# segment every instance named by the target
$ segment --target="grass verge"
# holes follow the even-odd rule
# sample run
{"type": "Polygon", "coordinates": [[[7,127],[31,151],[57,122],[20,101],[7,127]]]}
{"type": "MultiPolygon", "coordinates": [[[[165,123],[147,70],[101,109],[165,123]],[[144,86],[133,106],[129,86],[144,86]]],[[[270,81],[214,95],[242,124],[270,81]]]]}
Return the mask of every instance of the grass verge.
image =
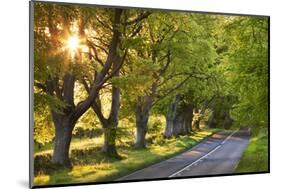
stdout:
{"type": "Polygon", "coordinates": [[[267,172],[268,170],[268,134],[266,129],[258,130],[258,134],[254,131],[250,140],[250,142],[243,154],[241,159],[235,171],[236,173],[263,172],[267,172]]]}
{"type": "MultiPolygon", "coordinates": [[[[92,153],[77,157],[84,163],[74,165],[72,169],[65,169],[53,172],[50,174],[40,174],[34,177],[34,183],[36,186],[41,185],[64,184],[68,183],[69,184],[74,183],[112,181],[116,179],[153,164],[164,160],[189,149],[207,137],[214,133],[215,130],[205,130],[195,133],[190,136],[181,136],[176,138],[166,139],[159,143],[155,144],[151,144],[145,149],[138,150],[131,147],[118,147],[118,152],[123,158],[122,160],[118,160],[106,158],[102,156],[99,152],[94,153],[89,150],[88,151],[92,153]]],[[[77,144],[72,146],[78,146],[77,144]]]]}

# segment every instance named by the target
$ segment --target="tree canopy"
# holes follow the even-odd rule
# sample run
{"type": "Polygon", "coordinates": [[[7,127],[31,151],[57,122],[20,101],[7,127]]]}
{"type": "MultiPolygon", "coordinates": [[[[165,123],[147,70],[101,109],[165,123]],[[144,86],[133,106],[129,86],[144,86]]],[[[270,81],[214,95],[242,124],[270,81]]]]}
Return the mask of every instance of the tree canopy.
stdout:
{"type": "Polygon", "coordinates": [[[50,142],[54,143],[53,163],[70,166],[69,151],[72,135],[82,130],[94,132],[101,130],[104,137],[103,152],[112,156],[118,156],[115,141],[128,136],[132,129],[135,130],[135,147],[146,148],[147,131],[153,127],[149,123],[150,118],[160,116],[166,117],[166,124],[162,125],[162,133],[166,138],[176,134],[171,131],[176,130],[181,134],[187,135],[193,130],[200,129],[200,120],[209,119],[209,126],[229,128],[233,125],[247,127],[266,127],[268,123],[268,21],[266,17],[242,16],[234,16],[181,12],[175,12],[141,9],[130,9],[53,4],[36,2],[34,9],[34,141],[43,145],[50,142]]]}

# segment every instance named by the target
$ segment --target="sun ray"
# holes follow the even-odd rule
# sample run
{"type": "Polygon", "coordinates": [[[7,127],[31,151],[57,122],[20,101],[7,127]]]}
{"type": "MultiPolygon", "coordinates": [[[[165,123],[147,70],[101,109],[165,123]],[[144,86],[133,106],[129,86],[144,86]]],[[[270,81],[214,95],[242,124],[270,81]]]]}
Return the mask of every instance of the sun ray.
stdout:
{"type": "Polygon", "coordinates": [[[79,38],[76,36],[71,36],[67,41],[67,48],[73,51],[74,51],[78,48],[79,44],[79,38]]]}
{"type": "Polygon", "coordinates": [[[75,54],[77,50],[78,49],[80,44],[80,40],[79,40],[78,36],[74,35],[72,37],[71,35],[67,41],[66,40],[66,44],[67,50],[68,48],[71,56],[71,58],[73,58],[75,57],[75,54]]]}

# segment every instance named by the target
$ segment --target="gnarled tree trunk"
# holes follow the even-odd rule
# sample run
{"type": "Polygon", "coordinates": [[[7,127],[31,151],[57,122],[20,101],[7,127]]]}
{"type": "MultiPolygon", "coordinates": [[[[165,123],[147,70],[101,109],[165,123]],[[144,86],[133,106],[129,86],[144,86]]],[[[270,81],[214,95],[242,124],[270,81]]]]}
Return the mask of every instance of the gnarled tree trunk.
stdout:
{"type": "MultiPolygon", "coordinates": [[[[104,144],[102,150],[106,155],[113,157],[119,157],[119,156],[116,149],[116,144],[115,139],[116,141],[116,135],[118,124],[118,118],[120,106],[120,90],[117,86],[112,86],[112,87],[111,110],[108,118],[105,118],[105,117],[102,111],[102,108],[99,94],[97,95],[96,100],[92,103],[92,108],[96,114],[103,128],[104,134],[104,144]]],[[[84,83],[85,88],[89,91],[89,89],[86,83],[84,83]]],[[[119,71],[116,71],[115,76],[118,77],[119,75],[119,71]]],[[[119,65],[115,63],[116,64],[112,67],[115,68],[119,65]]]]}
{"type": "Polygon", "coordinates": [[[54,146],[54,150],[52,158],[52,163],[61,165],[62,166],[66,167],[70,167],[71,165],[69,154],[70,145],[72,136],[72,132],[75,124],[73,122],[69,117],[64,115],[60,115],[59,113],[53,113],[53,117],[55,126],[55,135],[54,146]]]}
{"type": "MultiPolygon", "coordinates": [[[[116,133],[118,125],[118,118],[120,106],[120,89],[114,86],[112,88],[112,94],[111,111],[108,119],[105,123],[107,124],[103,124],[104,134],[104,139],[103,152],[107,154],[109,156],[117,157],[119,156],[116,149],[116,133]]],[[[119,71],[118,71],[115,76],[119,76],[119,71]]]]}
{"type": "Polygon", "coordinates": [[[56,77],[52,78],[50,76],[46,83],[46,91],[48,95],[56,96],[58,98],[66,104],[62,107],[50,106],[53,120],[55,127],[55,131],[54,150],[52,158],[52,163],[60,165],[66,167],[70,167],[71,165],[69,157],[69,152],[72,135],[72,132],[76,122],[74,118],[71,115],[73,112],[75,106],[74,103],[74,87],[75,79],[73,75],[69,73],[66,73],[63,79],[63,87],[60,89],[58,85],[58,80],[56,77]]]}
{"type": "Polygon", "coordinates": [[[170,107],[168,113],[166,117],[166,126],[164,136],[168,138],[174,136],[191,134],[190,133],[192,130],[193,109],[195,107],[191,104],[183,104],[179,106],[180,98],[178,94],[170,105],[170,107]]]}
{"type": "Polygon", "coordinates": [[[164,133],[164,137],[167,138],[168,138],[172,137],[173,131],[173,121],[174,119],[173,114],[172,116],[169,112],[167,116],[166,114],[166,125],[164,133]]]}
{"type": "Polygon", "coordinates": [[[184,135],[186,134],[185,127],[185,123],[184,112],[182,111],[177,111],[177,113],[174,120],[173,125],[173,135],[176,136],[180,135],[184,135]]]}
{"type": "Polygon", "coordinates": [[[170,105],[168,112],[166,116],[166,125],[164,135],[164,137],[169,138],[173,136],[174,134],[174,122],[176,115],[177,106],[178,102],[180,99],[179,95],[177,95],[174,100],[170,105]]]}
{"type": "Polygon", "coordinates": [[[138,148],[144,148],[146,147],[146,143],[145,138],[147,131],[147,127],[149,116],[149,112],[151,108],[152,102],[152,97],[150,96],[147,96],[143,97],[139,97],[139,101],[141,101],[144,103],[137,105],[135,114],[136,122],[136,134],[135,147],[138,148]]]}
{"type": "Polygon", "coordinates": [[[138,148],[144,148],[146,147],[146,143],[145,138],[147,131],[147,121],[145,120],[140,120],[135,122],[137,123],[136,127],[136,132],[135,147],[138,148]]]}

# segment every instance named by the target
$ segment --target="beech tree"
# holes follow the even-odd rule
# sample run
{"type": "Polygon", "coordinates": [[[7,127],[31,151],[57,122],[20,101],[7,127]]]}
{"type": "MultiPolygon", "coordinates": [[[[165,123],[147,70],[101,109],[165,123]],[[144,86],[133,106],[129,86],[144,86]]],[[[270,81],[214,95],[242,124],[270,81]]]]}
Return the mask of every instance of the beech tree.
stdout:
{"type": "Polygon", "coordinates": [[[132,63],[124,67],[124,75],[117,80],[112,80],[125,91],[126,103],[135,114],[136,128],[136,137],[135,146],[138,148],[145,148],[145,137],[147,130],[147,124],[151,108],[156,104],[184,86],[191,78],[204,79],[208,74],[203,73],[204,67],[212,63],[216,53],[210,43],[206,40],[207,36],[203,38],[198,39],[204,35],[204,29],[199,27],[197,22],[194,21],[190,15],[179,15],[167,13],[153,13],[150,17],[143,22],[144,26],[134,40],[129,42],[133,43],[127,60],[132,63]],[[203,59],[192,54],[201,52],[204,47],[206,57],[203,59]],[[182,22],[184,19],[188,25],[182,22]],[[161,23],[165,20],[165,24],[161,23]]]}
{"type": "MultiPolygon", "coordinates": [[[[115,143],[116,137],[116,131],[118,124],[118,117],[120,106],[120,90],[119,86],[109,81],[108,84],[112,85],[111,90],[112,95],[111,102],[111,110],[107,118],[102,110],[102,105],[100,101],[100,97],[98,93],[96,100],[93,102],[92,107],[94,111],[98,117],[102,126],[104,130],[104,141],[103,152],[111,156],[119,157],[118,156],[115,143]]],[[[148,17],[151,13],[147,11],[143,11],[139,12],[133,11],[123,10],[123,20],[121,17],[119,27],[120,33],[119,52],[122,51],[124,52],[122,56],[118,55],[116,60],[113,65],[114,74],[112,80],[118,80],[120,73],[121,66],[126,60],[126,56],[131,45],[128,41],[133,39],[139,32],[142,26],[142,21],[148,17]]],[[[83,84],[89,94],[92,86],[91,80],[88,81],[84,78],[83,84]]],[[[102,64],[104,64],[102,60],[98,56],[97,52],[94,53],[97,53],[93,56],[93,60],[94,59],[102,64]]],[[[100,22],[104,24],[107,21],[102,21],[100,17],[100,22]]],[[[90,42],[89,41],[90,47],[95,45],[90,42]]]]}
{"type": "MultiPolygon", "coordinates": [[[[35,15],[35,24],[34,28],[35,36],[35,72],[44,73],[45,77],[35,78],[35,85],[43,95],[61,102],[60,106],[49,101],[52,118],[55,128],[55,134],[54,151],[52,159],[52,163],[60,164],[64,166],[70,166],[69,151],[73,128],[78,120],[91,106],[95,100],[99,91],[108,80],[115,75],[121,65],[115,66],[120,62],[116,61],[119,57],[117,51],[120,40],[120,33],[118,29],[120,23],[122,11],[121,9],[115,9],[113,15],[111,11],[112,19],[111,25],[112,29],[105,63],[101,67],[95,66],[90,66],[89,64],[83,65],[82,62],[97,63],[86,59],[82,51],[83,50],[69,49],[64,50],[65,42],[72,35],[81,35],[85,32],[86,20],[91,24],[95,22],[89,19],[97,15],[99,11],[90,11],[79,7],[63,5],[57,5],[41,4],[39,3],[35,5],[36,12],[40,15],[35,15]],[[75,82],[79,80],[81,75],[87,75],[85,71],[88,67],[92,68],[88,71],[94,70],[94,73],[88,73],[94,75],[93,84],[90,90],[87,98],[75,104],[74,101],[75,82]],[[79,73],[83,69],[83,74],[79,73]],[[85,60],[83,62],[83,56],[85,60]]],[[[76,39],[70,39],[69,43],[77,43],[76,39]]]]}

